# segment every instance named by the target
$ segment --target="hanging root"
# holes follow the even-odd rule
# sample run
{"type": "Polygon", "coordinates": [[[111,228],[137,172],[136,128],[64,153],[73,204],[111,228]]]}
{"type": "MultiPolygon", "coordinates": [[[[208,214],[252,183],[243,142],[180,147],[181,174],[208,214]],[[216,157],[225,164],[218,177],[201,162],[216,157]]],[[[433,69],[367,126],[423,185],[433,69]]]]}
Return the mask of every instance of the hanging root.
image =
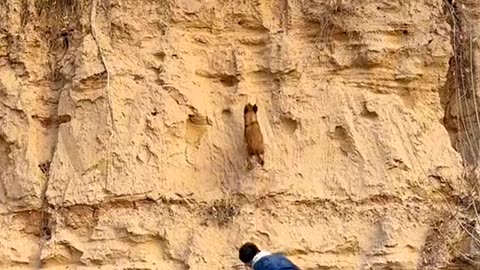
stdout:
{"type": "Polygon", "coordinates": [[[90,21],[91,32],[97,46],[102,62],[103,66],[104,66],[107,78],[107,83],[106,90],[109,109],[110,118],[110,122],[113,129],[116,131],[116,129],[113,114],[113,109],[111,96],[110,89],[110,73],[107,62],[105,56],[105,54],[99,42],[97,37],[95,24],[96,20],[96,11],[97,1],[99,0],[92,0],[91,14],[90,21]]]}
{"type": "Polygon", "coordinates": [[[107,144],[106,172],[105,187],[106,190],[109,180],[111,164],[110,150],[111,148],[111,142],[114,132],[117,132],[114,120],[112,100],[110,90],[110,73],[106,59],[105,54],[101,46],[96,33],[96,24],[95,26],[96,18],[96,8],[99,0],[92,0],[91,12],[90,21],[91,32],[96,44],[106,73],[107,79],[106,93],[108,102],[108,106],[110,119],[110,129],[111,127],[110,133],[107,144]]]}
{"type": "Polygon", "coordinates": [[[456,197],[449,194],[445,195],[436,188],[444,200],[447,207],[445,215],[432,225],[433,230],[424,247],[424,269],[433,269],[428,267],[450,264],[451,267],[462,265],[459,269],[466,269],[465,265],[477,268],[480,263],[475,257],[475,250],[480,247],[480,240],[479,231],[480,218],[478,214],[479,192],[479,176],[472,173],[478,165],[479,150],[480,118],[477,105],[476,82],[473,57],[472,34],[473,26],[467,9],[462,4],[451,0],[444,0],[444,5],[452,30],[451,42],[453,51],[453,55],[450,62],[449,79],[447,97],[448,103],[446,107],[445,118],[448,122],[450,127],[456,134],[452,143],[462,156],[464,164],[464,174],[463,179],[472,187],[460,197],[456,197]]]}

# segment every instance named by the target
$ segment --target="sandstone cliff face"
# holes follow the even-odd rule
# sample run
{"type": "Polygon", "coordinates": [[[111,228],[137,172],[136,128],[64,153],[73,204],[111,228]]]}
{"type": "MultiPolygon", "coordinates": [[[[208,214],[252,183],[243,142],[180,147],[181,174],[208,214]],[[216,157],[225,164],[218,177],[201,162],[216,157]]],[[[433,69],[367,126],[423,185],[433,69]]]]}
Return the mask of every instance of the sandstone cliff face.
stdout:
{"type": "MultiPolygon", "coordinates": [[[[452,67],[452,23],[442,0],[403,1],[291,0],[166,0],[162,1],[134,0],[7,0],[0,3],[0,224],[0,269],[228,269],[239,264],[236,248],[248,239],[269,250],[286,252],[303,269],[439,269],[459,252],[447,245],[454,236],[436,233],[440,222],[453,220],[457,227],[470,221],[450,215],[461,207],[460,199],[470,190],[461,159],[476,160],[462,152],[462,130],[447,79],[452,67]],[[248,101],[259,105],[259,120],[266,144],[265,167],[247,171],[243,133],[243,107],[248,101]],[[453,124],[444,126],[444,118],[453,124]]],[[[480,6],[472,1],[467,8],[474,10],[480,6]]]]}

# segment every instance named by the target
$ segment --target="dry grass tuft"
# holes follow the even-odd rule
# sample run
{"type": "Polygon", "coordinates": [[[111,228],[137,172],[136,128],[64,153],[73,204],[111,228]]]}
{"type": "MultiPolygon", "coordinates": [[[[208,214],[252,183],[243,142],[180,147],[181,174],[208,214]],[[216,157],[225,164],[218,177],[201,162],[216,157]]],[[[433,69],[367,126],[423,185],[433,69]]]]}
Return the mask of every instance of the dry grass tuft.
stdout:
{"type": "Polygon", "coordinates": [[[446,267],[454,260],[460,260],[475,264],[475,262],[466,254],[470,243],[469,236],[474,230],[474,221],[470,220],[465,216],[455,219],[449,212],[445,212],[436,222],[432,224],[432,228],[428,234],[425,245],[422,251],[422,256],[423,260],[420,261],[419,269],[441,269],[446,267]],[[461,219],[461,224],[457,221],[461,219]]]}
{"type": "Polygon", "coordinates": [[[315,43],[318,43],[319,40],[329,40],[332,35],[335,31],[343,30],[344,28],[342,21],[342,17],[351,13],[352,6],[345,0],[327,0],[324,4],[324,11],[320,14],[319,22],[322,26],[318,35],[317,35],[315,43]]]}
{"type": "MultiPolygon", "coordinates": [[[[313,15],[315,24],[321,25],[315,37],[314,44],[315,49],[310,53],[300,65],[300,75],[298,79],[298,84],[300,83],[304,72],[308,64],[312,59],[315,53],[317,53],[316,49],[320,49],[325,47],[331,45],[333,37],[335,32],[343,32],[350,36],[352,31],[347,31],[344,21],[345,18],[353,14],[354,5],[348,0],[326,0],[322,5],[322,13],[313,15]]],[[[304,10],[306,14],[310,13],[310,7],[305,5],[304,10]]]]}
{"type": "Polygon", "coordinates": [[[38,0],[34,3],[37,9],[41,14],[44,11],[49,12],[60,11],[63,13],[68,13],[73,12],[82,6],[80,4],[81,0],[38,0]]]}
{"type": "Polygon", "coordinates": [[[212,205],[208,207],[205,211],[206,220],[214,223],[220,227],[224,227],[228,225],[232,222],[234,217],[239,213],[237,205],[233,199],[222,199],[215,201],[212,205]]]}
{"type": "Polygon", "coordinates": [[[82,14],[82,11],[86,2],[85,0],[36,0],[35,7],[39,16],[41,20],[44,20],[51,32],[56,33],[64,29],[68,29],[72,24],[75,25],[74,22],[78,21],[82,14]]]}

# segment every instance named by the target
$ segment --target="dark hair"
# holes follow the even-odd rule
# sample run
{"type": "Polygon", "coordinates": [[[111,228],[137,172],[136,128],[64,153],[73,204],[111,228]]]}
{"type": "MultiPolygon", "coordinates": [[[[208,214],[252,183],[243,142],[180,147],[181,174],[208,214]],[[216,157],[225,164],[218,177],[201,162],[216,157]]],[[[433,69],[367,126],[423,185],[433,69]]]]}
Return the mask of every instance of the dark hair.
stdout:
{"type": "Polygon", "coordinates": [[[250,242],[245,242],[239,250],[239,259],[244,263],[249,263],[252,261],[256,254],[260,252],[260,251],[256,245],[250,242]]]}

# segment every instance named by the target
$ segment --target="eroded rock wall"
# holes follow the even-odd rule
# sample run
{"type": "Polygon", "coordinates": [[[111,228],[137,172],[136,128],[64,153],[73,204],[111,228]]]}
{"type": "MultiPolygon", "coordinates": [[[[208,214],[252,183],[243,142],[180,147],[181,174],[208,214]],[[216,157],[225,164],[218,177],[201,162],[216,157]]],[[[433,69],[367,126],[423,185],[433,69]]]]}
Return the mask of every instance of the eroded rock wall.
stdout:
{"type": "Polygon", "coordinates": [[[236,250],[243,241],[252,240],[267,249],[286,252],[303,269],[416,269],[422,263],[429,234],[434,224],[469,187],[463,176],[462,157],[454,150],[443,121],[446,112],[441,99],[452,55],[451,28],[441,0],[406,1],[284,0],[275,1],[99,0],[92,10],[92,2],[76,0],[8,0],[0,3],[0,203],[0,263],[2,269],[75,269],[227,269],[239,263],[236,250]],[[248,172],[243,134],[243,106],[248,102],[257,102],[259,122],[266,142],[266,166],[248,172]]]}

